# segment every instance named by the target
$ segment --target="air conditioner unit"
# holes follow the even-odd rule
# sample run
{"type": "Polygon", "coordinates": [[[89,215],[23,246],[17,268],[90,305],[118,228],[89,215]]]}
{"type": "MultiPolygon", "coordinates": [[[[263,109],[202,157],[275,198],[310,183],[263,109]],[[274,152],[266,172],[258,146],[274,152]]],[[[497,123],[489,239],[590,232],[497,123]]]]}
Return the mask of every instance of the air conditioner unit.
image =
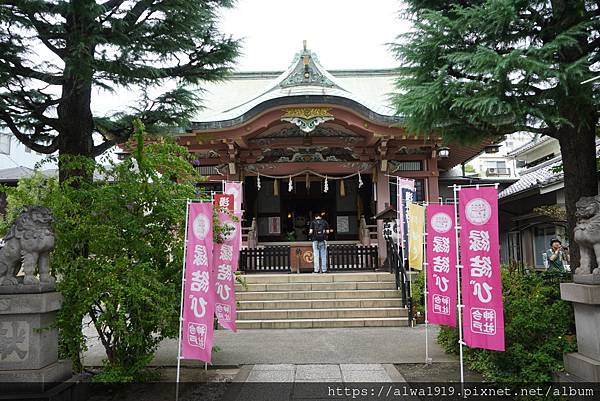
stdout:
{"type": "Polygon", "coordinates": [[[497,169],[495,168],[488,168],[487,171],[488,174],[495,174],[497,173],[497,169]]]}

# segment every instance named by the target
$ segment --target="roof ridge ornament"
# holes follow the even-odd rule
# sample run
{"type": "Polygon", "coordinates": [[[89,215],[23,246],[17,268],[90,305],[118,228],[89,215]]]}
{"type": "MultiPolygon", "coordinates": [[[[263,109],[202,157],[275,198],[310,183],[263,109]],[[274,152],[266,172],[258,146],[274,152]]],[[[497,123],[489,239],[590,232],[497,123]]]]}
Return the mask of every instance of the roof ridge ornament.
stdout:
{"type": "Polygon", "coordinates": [[[297,86],[318,86],[331,88],[340,87],[328,77],[324,68],[318,63],[318,59],[314,53],[307,49],[307,41],[303,40],[303,50],[294,57],[293,67],[287,77],[282,80],[279,85],[280,88],[285,88],[297,86]]]}
{"type": "Polygon", "coordinates": [[[297,126],[301,130],[306,133],[313,131],[317,126],[324,122],[334,120],[334,116],[330,112],[331,108],[325,108],[314,107],[310,108],[296,108],[284,109],[284,114],[281,119],[281,121],[287,121],[297,126]]]}

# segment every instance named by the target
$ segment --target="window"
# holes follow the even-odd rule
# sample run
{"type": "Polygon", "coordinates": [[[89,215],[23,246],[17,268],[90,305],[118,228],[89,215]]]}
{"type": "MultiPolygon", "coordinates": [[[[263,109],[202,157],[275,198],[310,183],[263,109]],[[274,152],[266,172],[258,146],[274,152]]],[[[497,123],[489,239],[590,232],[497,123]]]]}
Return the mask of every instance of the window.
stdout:
{"type": "Polygon", "coordinates": [[[491,168],[498,169],[502,168],[506,168],[506,162],[504,161],[485,161],[485,167],[486,169],[491,168]]]}
{"type": "MultiPolygon", "coordinates": [[[[425,200],[425,179],[415,179],[415,201],[420,202],[425,200]]],[[[397,204],[396,181],[395,178],[390,177],[389,181],[390,201],[391,205],[395,208],[397,204]]]]}

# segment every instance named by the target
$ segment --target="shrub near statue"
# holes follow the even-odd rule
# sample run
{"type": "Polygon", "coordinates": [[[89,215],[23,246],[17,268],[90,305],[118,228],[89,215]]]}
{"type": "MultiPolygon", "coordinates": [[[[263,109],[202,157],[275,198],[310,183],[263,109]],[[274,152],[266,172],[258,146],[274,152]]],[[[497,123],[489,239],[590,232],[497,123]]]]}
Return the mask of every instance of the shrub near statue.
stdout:
{"type": "Polygon", "coordinates": [[[33,285],[41,283],[54,284],[55,280],[50,274],[49,252],[54,248],[55,240],[51,227],[53,219],[51,211],[47,208],[39,206],[28,206],[15,221],[4,239],[5,245],[0,250],[0,285],[18,285],[17,275],[21,268],[21,260],[24,273],[23,284],[28,285],[33,285]],[[37,266],[39,273],[39,280],[35,275],[37,266]]]}

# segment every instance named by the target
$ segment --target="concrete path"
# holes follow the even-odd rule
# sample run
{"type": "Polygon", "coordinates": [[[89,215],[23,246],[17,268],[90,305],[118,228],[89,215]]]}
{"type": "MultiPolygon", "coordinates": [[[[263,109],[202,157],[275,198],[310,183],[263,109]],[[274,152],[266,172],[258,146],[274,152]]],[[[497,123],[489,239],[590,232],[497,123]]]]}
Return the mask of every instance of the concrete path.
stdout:
{"type": "Polygon", "coordinates": [[[395,384],[407,384],[401,374],[390,364],[307,364],[303,365],[285,364],[259,364],[251,366],[243,366],[234,380],[239,384],[231,387],[232,391],[225,399],[238,401],[261,400],[294,401],[309,400],[314,401],[325,400],[368,399],[364,396],[375,395],[384,388],[390,388],[395,384]]]}
{"type": "MultiPolygon", "coordinates": [[[[425,361],[425,329],[423,324],[413,328],[407,327],[361,328],[244,330],[233,333],[223,330],[216,331],[214,342],[221,350],[213,354],[213,366],[233,366],[267,364],[375,364],[420,363],[425,361]]],[[[157,366],[176,366],[177,340],[165,340],[160,345],[152,365],[157,366]]],[[[84,357],[84,364],[90,366],[99,366],[105,357],[104,349],[90,331],[85,334],[90,336],[89,348],[84,357]]],[[[447,355],[435,341],[438,332],[434,326],[429,329],[429,355],[433,362],[447,362],[457,360],[455,356],[447,355]]],[[[184,360],[183,366],[199,366],[199,362],[184,360]]]]}

